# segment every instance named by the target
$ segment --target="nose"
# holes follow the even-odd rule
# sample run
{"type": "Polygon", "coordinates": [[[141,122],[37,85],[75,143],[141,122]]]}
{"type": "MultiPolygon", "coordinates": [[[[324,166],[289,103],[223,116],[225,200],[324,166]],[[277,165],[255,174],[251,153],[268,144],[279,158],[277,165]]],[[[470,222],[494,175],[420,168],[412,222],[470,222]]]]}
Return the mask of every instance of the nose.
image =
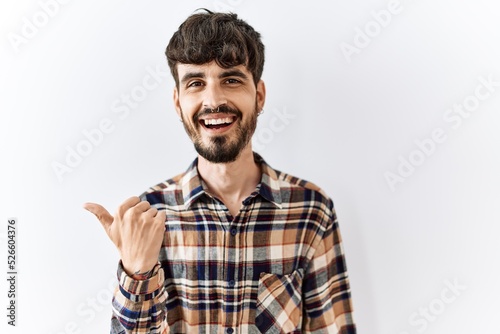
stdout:
{"type": "Polygon", "coordinates": [[[207,83],[204,91],[203,100],[203,107],[211,109],[216,110],[220,105],[227,104],[227,99],[222,88],[218,84],[212,83],[207,83]]]}

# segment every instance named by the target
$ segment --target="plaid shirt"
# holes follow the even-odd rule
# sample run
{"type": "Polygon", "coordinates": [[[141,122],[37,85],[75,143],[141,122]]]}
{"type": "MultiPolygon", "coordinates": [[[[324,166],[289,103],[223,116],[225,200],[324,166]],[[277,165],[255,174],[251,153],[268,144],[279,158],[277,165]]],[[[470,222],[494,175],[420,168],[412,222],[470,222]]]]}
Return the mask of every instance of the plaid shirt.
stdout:
{"type": "Polygon", "coordinates": [[[250,196],[244,200],[238,214],[234,218],[222,202],[207,192],[205,182],[199,177],[196,159],[186,172],[151,188],[140,197],[159,210],[166,210],[165,236],[153,278],[142,281],[134,280],[126,274],[120,265],[118,271],[119,284],[113,299],[112,333],[242,333],[356,333],[352,312],[349,282],[339,228],[331,199],[313,184],[273,169],[258,155],[254,154],[256,162],[260,163],[262,174],[261,182],[250,196]]]}

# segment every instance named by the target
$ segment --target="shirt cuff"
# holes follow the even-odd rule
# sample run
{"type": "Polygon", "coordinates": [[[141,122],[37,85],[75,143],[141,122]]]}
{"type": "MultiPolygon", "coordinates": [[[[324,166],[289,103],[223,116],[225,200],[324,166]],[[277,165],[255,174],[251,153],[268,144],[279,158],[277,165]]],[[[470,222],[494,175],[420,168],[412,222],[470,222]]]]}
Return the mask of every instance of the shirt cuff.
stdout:
{"type": "Polygon", "coordinates": [[[157,263],[153,269],[151,278],[144,280],[136,280],[129,276],[127,274],[124,269],[121,260],[118,266],[117,274],[119,282],[119,288],[122,294],[128,299],[134,302],[140,302],[149,300],[154,298],[160,293],[164,286],[164,273],[159,262],[157,263]]]}

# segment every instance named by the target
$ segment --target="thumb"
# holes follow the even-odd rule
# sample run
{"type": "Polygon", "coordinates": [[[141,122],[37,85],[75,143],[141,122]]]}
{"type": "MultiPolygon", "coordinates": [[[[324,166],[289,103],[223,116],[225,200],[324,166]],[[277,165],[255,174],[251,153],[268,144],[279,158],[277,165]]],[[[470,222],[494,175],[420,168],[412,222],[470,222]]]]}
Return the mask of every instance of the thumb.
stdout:
{"type": "Polygon", "coordinates": [[[109,227],[112,224],[114,219],[112,215],[102,206],[98,204],[94,203],[84,203],[83,208],[95,215],[101,223],[107,232],[109,227]]]}

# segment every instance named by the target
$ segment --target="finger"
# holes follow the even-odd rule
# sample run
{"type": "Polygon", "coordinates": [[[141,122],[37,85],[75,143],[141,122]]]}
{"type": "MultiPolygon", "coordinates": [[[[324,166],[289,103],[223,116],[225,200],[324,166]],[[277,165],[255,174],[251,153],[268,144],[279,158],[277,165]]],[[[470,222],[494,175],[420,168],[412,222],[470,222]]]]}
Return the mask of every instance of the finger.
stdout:
{"type": "Polygon", "coordinates": [[[141,202],[141,200],[140,198],[136,196],[133,196],[124,201],[121,205],[122,206],[127,209],[132,207],[136,205],[141,202]]]}
{"type": "Polygon", "coordinates": [[[141,202],[135,205],[134,208],[140,211],[144,212],[148,211],[151,207],[150,203],[147,201],[141,201],[141,202]]]}
{"type": "Polygon", "coordinates": [[[141,202],[140,198],[136,196],[133,196],[124,201],[119,207],[117,211],[118,211],[118,215],[121,217],[123,217],[124,213],[130,208],[134,207],[136,205],[141,202]]]}
{"type": "Polygon", "coordinates": [[[155,217],[158,212],[158,210],[156,208],[152,207],[150,207],[145,213],[146,216],[150,218],[151,218],[155,217]]]}
{"type": "Polygon", "coordinates": [[[166,221],[166,211],[164,210],[159,210],[159,211],[154,218],[155,223],[159,223],[164,224],[166,221]]]}
{"type": "Polygon", "coordinates": [[[108,211],[102,206],[98,204],[94,203],[84,203],[83,208],[95,215],[100,222],[107,231],[108,226],[112,224],[114,219],[108,211]]]}

